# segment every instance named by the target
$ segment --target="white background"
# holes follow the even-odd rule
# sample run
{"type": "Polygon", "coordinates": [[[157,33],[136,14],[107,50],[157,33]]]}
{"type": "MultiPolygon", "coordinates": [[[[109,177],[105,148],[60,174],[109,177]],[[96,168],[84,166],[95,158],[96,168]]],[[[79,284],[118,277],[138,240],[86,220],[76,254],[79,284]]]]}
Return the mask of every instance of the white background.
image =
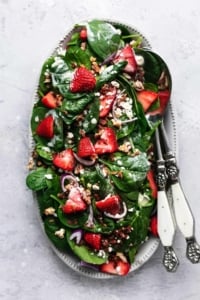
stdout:
{"type": "Polygon", "coordinates": [[[36,209],[31,193],[25,186],[25,178],[27,174],[28,148],[28,129],[34,90],[42,63],[51,52],[58,42],[74,24],[87,19],[96,18],[111,19],[127,23],[139,29],[150,41],[154,49],[165,59],[169,66],[173,77],[173,94],[172,99],[176,109],[179,146],[179,155],[180,177],[196,220],[196,236],[200,242],[200,185],[199,181],[200,157],[200,98],[199,94],[200,80],[200,5],[198,0],[183,1],[113,0],[48,0],[0,0],[0,160],[1,164],[0,191],[0,299],[41,300],[45,299],[74,300],[99,299],[110,300],[141,299],[154,300],[182,300],[186,299],[195,300],[200,299],[200,264],[192,265],[185,257],[185,242],[178,231],[175,242],[175,248],[181,264],[175,274],[166,273],[162,265],[162,248],[160,247],[149,262],[136,272],[125,278],[118,278],[114,280],[95,280],[81,276],[70,269],[61,262],[52,251],[43,235],[37,218],[36,209]]]}

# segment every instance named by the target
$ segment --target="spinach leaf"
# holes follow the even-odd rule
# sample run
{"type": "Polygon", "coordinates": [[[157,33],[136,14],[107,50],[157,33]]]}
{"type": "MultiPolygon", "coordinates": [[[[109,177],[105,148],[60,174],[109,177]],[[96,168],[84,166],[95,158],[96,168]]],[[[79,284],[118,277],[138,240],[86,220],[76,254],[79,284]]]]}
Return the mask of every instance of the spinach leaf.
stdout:
{"type": "Polygon", "coordinates": [[[92,20],[86,24],[88,42],[91,48],[101,59],[105,59],[106,57],[110,55],[114,52],[118,50],[121,41],[119,32],[116,30],[114,26],[108,23],[98,20],[92,20]]]}
{"type": "Polygon", "coordinates": [[[111,178],[115,186],[120,190],[126,192],[130,192],[130,191],[140,187],[145,179],[146,177],[146,172],[133,171],[125,170],[121,170],[120,174],[120,178],[117,174],[115,175],[111,175],[111,178]]]}
{"type": "Polygon", "coordinates": [[[74,253],[82,260],[88,263],[93,264],[100,265],[106,262],[108,257],[105,253],[105,256],[98,256],[98,254],[88,247],[84,245],[77,245],[74,240],[70,240],[70,237],[72,233],[71,230],[67,230],[67,240],[69,245],[74,253]]]}
{"type": "Polygon", "coordinates": [[[57,248],[63,251],[66,251],[70,250],[67,240],[65,236],[62,238],[58,237],[55,233],[62,228],[62,225],[57,218],[53,217],[46,217],[44,221],[44,228],[46,233],[48,237],[51,241],[56,247],[57,248]]]}
{"type": "Polygon", "coordinates": [[[86,223],[84,226],[84,228],[88,231],[96,233],[109,234],[111,234],[114,229],[115,229],[115,223],[112,219],[103,217],[103,222],[98,222],[95,218],[94,222],[94,226],[92,227],[88,227],[86,223]]]}
{"type": "Polygon", "coordinates": [[[52,161],[53,157],[53,155],[49,147],[42,146],[42,145],[38,143],[36,146],[36,151],[39,156],[44,159],[46,160],[44,161],[52,161]]]}
{"type": "Polygon", "coordinates": [[[111,65],[105,68],[100,75],[97,80],[96,87],[97,90],[101,87],[106,83],[111,81],[115,79],[118,75],[124,68],[127,63],[126,61],[122,61],[112,65],[111,65]]]}
{"type": "Polygon", "coordinates": [[[88,214],[86,212],[74,214],[67,214],[63,213],[62,209],[59,207],[57,211],[58,217],[61,223],[65,226],[71,228],[82,228],[86,221],[88,217],[88,214]]]}
{"type": "Polygon", "coordinates": [[[136,171],[146,172],[148,171],[150,166],[146,153],[142,153],[138,155],[131,157],[133,156],[128,156],[123,153],[117,152],[113,155],[113,159],[112,163],[120,167],[122,167],[129,170],[136,171]]]}
{"type": "Polygon", "coordinates": [[[50,69],[49,69],[52,64],[54,61],[54,57],[51,57],[47,59],[43,65],[42,68],[39,80],[39,92],[43,94],[46,94],[49,90],[50,92],[51,86],[51,84],[50,84],[46,82],[45,83],[46,75],[44,74],[51,74],[49,73],[50,69]]]}
{"type": "Polygon", "coordinates": [[[65,111],[69,112],[73,114],[78,114],[82,112],[86,105],[90,103],[93,99],[94,95],[92,94],[79,94],[80,97],[74,100],[70,99],[64,99],[64,100],[60,109],[61,111],[65,111]]]}
{"type": "Polygon", "coordinates": [[[26,183],[29,188],[35,191],[38,191],[47,188],[47,182],[46,177],[45,177],[47,173],[47,169],[43,167],[40,167],[30,173],[28,175],[26,179],[26,183]]]}
{"type": "Polygon", "coordinates": [[[90,62],[91,53],[88,49],[88,48],[84,50],[80,48],[79,44],[74,46],[70,46],[67,50],[66,54],[65,55],[65,60],[69,62],[72,66],[75,65],[80,66],[84,65],[86,68],[91,69],[91,60],[90,62]]]}

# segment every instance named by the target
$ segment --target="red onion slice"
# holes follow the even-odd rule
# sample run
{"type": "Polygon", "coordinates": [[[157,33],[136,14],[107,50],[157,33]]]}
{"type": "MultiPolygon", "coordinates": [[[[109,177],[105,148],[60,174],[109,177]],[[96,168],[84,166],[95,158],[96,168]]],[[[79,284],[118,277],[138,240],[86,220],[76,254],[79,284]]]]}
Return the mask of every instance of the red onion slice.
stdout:
{"type": "Polygon", "coordinates": [[[115,219],[120,219],[126,216],[127,212],[127,208],[125,202],[123,202],[123,212],[120,214],[115,214],[115,215],[108,213],[104,212],[104,215],[110,218],[115,219]]]}
{"type": "Polygon", "coordinates": [[[78,182],[76,177],[71,173],[66,173],[62,175],[61,178],[61,187],[63,192],[67,191],[66,190],[65,185],[65,180],[72,181],[74,184],[74,186],[78,186],[78,182]]]}
{"type": "Polygon", "coordinates": [[[71,235],[69,239],[71,240],[75,239],[76,240],[76,244],[79,244],[82,238],[83,234],[83,230],[82,229],[78,229],[74,231],[73,232],[71,235]]]}
{"type": "Polygon", "coordinates": [[[94,165],[96,160],[95,159],[89,160],[84,159],[80,157],[75,153],[73,153],[76,160],[80,163],[85,166],[90,166],[94,165]]]}
{"type": "Polygon", "coordinates": [[[86,267],[92,269],[96,271],[99,271],[99,269],[98,265],[87,263],[84,261],[80,261],[79,265],[82,267],[86,267]]]}

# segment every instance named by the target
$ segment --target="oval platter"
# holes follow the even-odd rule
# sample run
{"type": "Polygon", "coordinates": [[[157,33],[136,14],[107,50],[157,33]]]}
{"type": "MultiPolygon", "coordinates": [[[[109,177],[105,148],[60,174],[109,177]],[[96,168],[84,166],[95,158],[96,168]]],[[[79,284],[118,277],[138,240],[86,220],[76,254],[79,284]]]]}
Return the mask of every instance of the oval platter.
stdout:
{"type": "MultiPolygon", "coordinates": [[[[83,275],[94,278],[101,279],[109,279],[117,277],[114,275],[97,271],[94,269],[83,266],[80,263],[80,259],[76,256],[69,250],[69,253],[63,252],[55,247],[52,242],[48,239],[52,248],[59,258],[69,267],[75,271],[83,275]]],[[[156,251],[160,243],[158,238],[151,235],[140,247],[138,251],[132,264],[128,274],[135,271],[146,263],[152,256],[156,251]]],[[[175,115],[173,107],[171,101],[165,115],[165,122],[168,134],[175,154],[177,153],[177,143],[176,128],[175,115]]],[[[126,24],[123,24],[117,21],[109,20],[104,20],[102,21],[118,27],[119,28],[123,28],[132,34],[140,36],[142,40],[141,45],[141,49],[151,49],[151,45],[145,36],[139,31],[135,28],[126,24]]],[[[64,50],[72,35],[78,31],[76,25],[73,29],[69,30],[65,37],[59,42],[56,48],[52,52],[51,56],[55,56],[56,54],[60,53],[64,50]]],[[[33,139],[31,129],[30,131],[30,152],[32,157],[33,150],[35,146],[35,143],[33,139]]],[[[34,97],[34,104],[39,100],[38,91],[40,86],[37,86],[34,97]]],[[[43,220],[40,213],[39,207],[38,206],[39,216],[39,221],[44,229],[44,225],[43,220]]],[[[36,203],[38,203],[38,201],[36,192],[33,192],[33,197],[36,203]]],[[[82,25],[86,22],[81,22],[82,25]]],[[[44,230],[44,235],[46,235],[44,230]]]]}

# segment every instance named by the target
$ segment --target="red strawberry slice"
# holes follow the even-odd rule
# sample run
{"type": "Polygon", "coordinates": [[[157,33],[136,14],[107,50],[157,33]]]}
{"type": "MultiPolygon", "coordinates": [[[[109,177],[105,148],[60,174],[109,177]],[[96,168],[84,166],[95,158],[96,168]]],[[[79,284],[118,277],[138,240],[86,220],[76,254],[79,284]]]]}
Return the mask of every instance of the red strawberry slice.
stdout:
{"type": "Polygon", "coordinates": [[[113,129],[109,127],[104,127],[100,132],[100,139],[94,144],[96,154],[112,153],[116,151],[118,148],[117,140],[116,137],[115,133],[113,129]]]}
{"type": "Polygon", "coordinates": [[[135,54],[133,49],[130,45],[126,45],[126,46],[118,51],[114,59],[114,63],[116,63],[122,61],[127,61],[127,64],[124,69],[125,72],[132,74],[136,71],[137,67],[137,63],[135,58],[135,54]]]}
{"type": "Polygon", "coordinates": [[[130,264],[121,260],[120,260],[116,262],[114,261],[108,261],[108,262],[101,265],[100,267],[100,271],[103,272],[112,274],[117,275],[127,275],[130,269],[130,264]]]}
{"type": "Polygon", "coordinates": [[[88,92],[93,90],[96,84],[96,79],[91,71],[84,67],[79,67],[75,72],[72,80],[70,84],[70,91],[74,93],[83,92],[88,92]]]}
{"type": "Polygon", "coordinates": [[[108,88],[103,88],[101,92],[100,101],[100,117],[105,117],[110,111],[112,107],[114,101],[116,97],[117,90],[116,87],[110,86],[106,87],[108,88]]]}
{"type": "Polygon", "coordinates": [[[59,153],[55,154],[53,159],[53,163],[55,166],[64,170],[71,171],[74,169],[75,165],[75,160],[72,149],[69,148],[59,153]]]}
{"type": "Polygon", "coordinates": [[[153,111],[149,112],[149,114],[153,115],[157,114],[161,114],[161,116],[164,112],[167,106],[168,102],[170,98],[170,92],[169,90],[165,90],[163,91],[159,91],[158,93],[158,97],[160,101],[160,107],[157,109],[153,111]]]}
{"type": "Polygon", "coordinates": [[[145,113],[153,103],[158,97],[158,93],[155,92],[150,90],[144,90],[142,91],[137,93],[137,97],[138,101],[142,104],[142,106],[145,113]]]}
{"type": "Polygon", "coordinates": [[[44,105],[49,108],[52,108],[53,109],[57,107],[57,99],[54,93],[53,92],[49,92],[44,96],[43,97],[41,101],[43,104],[44,105]]]}
{"type": "Polygon", "coordinates": [[[157,225],[158,221],[157,220],[157,216],[153,216],[150,221],[150,230],[153,235],[157,237],[158,235],[157,225]]]}
{"type": "Polygon", "coordinates": [[[49,139],[53,138],[54,134],[54,120],[52,115],[48,115],[50,116],[45,117],[38,125],[36,129],[36,132],[39,136],[44,137],[49,139]]]}
{"type": "Polygon", "coordinates": [[[62,210],[64,213],[68,214],[81,212],[85,210],[86,210],[87,206],[82,197],[82,195],[79,189],[75,187],[73,187],[70,191],[68,197],[68,198],[65,204],[63,205],[62,210]]]}
{"type": "Polygon", "coordinates": [[[94,233],[88,232],[86,232],[83,237],[83,238],[89,246],[91,246],[93,249],[98,250],[100,249],[101,245],[101,234],[94,233]]]}
{"type": "Polygon", "coordinates": [[[96,206],[100,211],[112,214],[113,215],[120,213],[121,209],[121,200],[119,196],[117,195],[111,195],[113,196],[109,196],[102,200],[96,202],[96,206]]]}
{"type": "Polygon", "coordinates": [[[91,156],[95,154],[95,150],[94,146],[91,141],[89,137],[83,137],[85,138],[81,138],[78,145],[78,151],[77,155],[80,157],[86,157],[91,156]]]}
{"type": "Polygon", "coordinates": [[[147,179],[148,179],[151,191],[151,194],[154,199],[158,198],[157,197],[157,186],[155,181],[154,172],[151,170],[150,169],[147,173],[147,179]]]}

